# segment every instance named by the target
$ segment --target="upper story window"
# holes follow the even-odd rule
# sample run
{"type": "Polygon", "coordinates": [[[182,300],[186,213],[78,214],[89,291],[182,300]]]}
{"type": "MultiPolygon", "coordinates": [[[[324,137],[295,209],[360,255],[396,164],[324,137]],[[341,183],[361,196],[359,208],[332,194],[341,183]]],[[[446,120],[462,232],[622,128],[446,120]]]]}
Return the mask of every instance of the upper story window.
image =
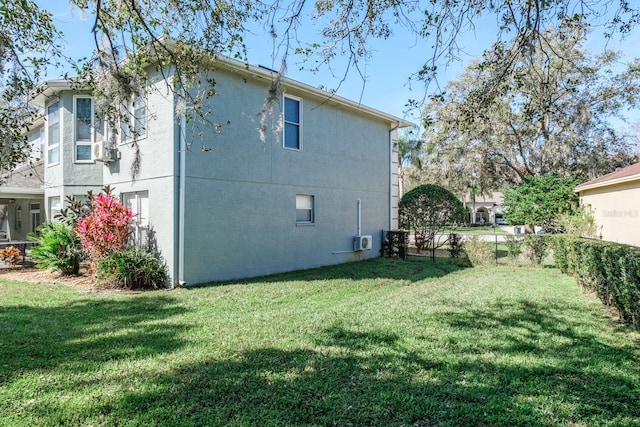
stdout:
{"type": "Polygon", "coordinates": [[[60,102],[56,101],[47,107],[47,164],[50,165],[58,164],[60,160],[60,102]]]}
{"type": "Polygon", "coordinates": [[[284,139],[283,144],[285,148],[300,150],[302,149],[302,114],[301,109],[302,103],[301,99],[288,96],[284,96],[284,139]]]}
{"type": "Polygon", "coordinates": [[[92,144],[94,140],[94,120],[93,103],[91,98],[87,96],[76,96],[74,99],[74,116],[75,162],[92,162],[92,144]]]}
{"type": "Polygon", "coordinates": [[[39,155],[38,160],[44,160],[46,143],[45,132],[44,128],[40,128],[39,141],[39,155]]]}
{"type": "Polygon", "coordinates": [[[124,143],[147,136],[147,109],[145,95],[134,96],[129,104],[122,108],[122,114],[120,120],[120,142],[124,143]]]}

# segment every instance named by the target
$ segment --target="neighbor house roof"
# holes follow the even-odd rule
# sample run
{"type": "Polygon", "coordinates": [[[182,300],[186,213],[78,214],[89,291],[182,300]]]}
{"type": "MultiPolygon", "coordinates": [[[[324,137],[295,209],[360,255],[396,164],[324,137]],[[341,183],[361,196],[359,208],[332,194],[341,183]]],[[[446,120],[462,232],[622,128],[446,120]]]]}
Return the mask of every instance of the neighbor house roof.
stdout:
{"type": "Polygon", "coordinates": [[[639,162],[632,165],[615,171],[606,175],[600,177],[580,184],[573,191],[578,192],[585,190],[603,187],[617,184],[640,180],[640,162],[639,162]]]}
{"type": "Polygon", "coordinates": [[[0,198],[19,198],[31,195],[40,195],[44,194],[44,165],[43,161],[39,161],[33,164],[28,164],[18,167],[12,171],[4,174],[0,180],[3,182],[0,186],[0,198]]]}

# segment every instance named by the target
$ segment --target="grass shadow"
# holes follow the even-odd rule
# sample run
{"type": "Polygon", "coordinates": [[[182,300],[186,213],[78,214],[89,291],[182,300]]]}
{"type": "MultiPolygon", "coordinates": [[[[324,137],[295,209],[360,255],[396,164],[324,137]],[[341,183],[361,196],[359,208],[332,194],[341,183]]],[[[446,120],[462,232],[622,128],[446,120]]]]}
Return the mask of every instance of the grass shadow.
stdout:
{"type": "Polygon", "coordinates": [[[188,326],[176,324],[167,327],[167,319],[184,314],[187,310],[178,304],[174,297],[153,295],[152,300],[139,295],[134,298],[119,299],[91,298],[78,299],[61,305],[40,306],[34,305],[3,305],[0,309],[0,320],[2,360],[0,364],[0,383],[14,379],[26,372],[44,371],[67,367],[71,374],[78,365],[97,364],[149,357],[173,351],[185,345],[179,334],[188,326]]]}
{"type": "Polygon", "coordinates": [[[266,276],[244,279],[200,284],[187,287],[192,290],[204,287],[257,283],[270,283],[296,281],[356,280],[381,279],[415,282],[433,278],[438,278],[468,268],[468,263],[463,259],[437,258],[434,263],[429,257],[411,256],[406,260],[382,257],[350,263],[346,263],[323,267],[282,273],[266,276]]]}
{"type": "MultiPolygon", "coordinates": [[[[606,363],[635,362],[634,352],[625,352],[612,356],[619,350],[552,324],[557,318],[539,310],[523,307],[524,318],[513,319],[487,316],[474,326],[470,316],[452,316],[444,320],[463,328],[477,328],[513,320],[525,324],[539,322],[547,333],[574,338],[578,348],[557,348],[549,351],[541,348],[541,356],[564,356],[564,363],[524,365],[501,363],[497,354],[526,354],[533,350],[527,346],[511,345],[481,350],[495,354],[489,358],[467,350],[458,357],[443,359],[435,352],[413,347],[393,333],[355,331],[341,324],[330,325],[312,339],[313,345],[307,348],[286,349],[269,347],[242,352],[226,360],[211,360],[182,367],[155,379],[155,391],[125,393],[113,404],[97,409],[107,423],[127,419],[130,425],[321,426],[496,426],[590,425],[605,420],[617,425],[631,425],[638,420],[640,404],[637,400],[638,385],[607,369],[592,369],[583,363],[594,356],[606,363]]],[[[42,407],[44,413],[52,408],[42,407]]]]}

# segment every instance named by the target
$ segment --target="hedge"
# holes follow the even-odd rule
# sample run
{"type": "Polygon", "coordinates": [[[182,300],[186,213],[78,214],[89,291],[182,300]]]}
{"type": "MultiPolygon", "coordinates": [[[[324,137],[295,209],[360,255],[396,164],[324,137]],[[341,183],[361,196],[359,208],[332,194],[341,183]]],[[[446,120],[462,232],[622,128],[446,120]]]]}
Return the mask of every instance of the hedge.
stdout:
{"type": "Polygon", "coordinates": [[[614,243],[586,239],[565,235],[555,235],[553,239],[554,263],[563,273],[575,276],[580,286],[596,293],[604,304],[614,307],[618,310],[621,319],[638,327],[640,322],[640,248],[614,243]]]}

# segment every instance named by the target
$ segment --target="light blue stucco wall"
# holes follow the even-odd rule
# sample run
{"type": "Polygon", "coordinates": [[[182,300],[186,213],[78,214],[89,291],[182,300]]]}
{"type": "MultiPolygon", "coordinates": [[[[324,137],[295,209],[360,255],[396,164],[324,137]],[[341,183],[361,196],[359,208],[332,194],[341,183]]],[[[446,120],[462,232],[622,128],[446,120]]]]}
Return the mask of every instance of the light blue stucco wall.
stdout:
{"type": "Polygon", "coordinates": [[[179,105],[161,73],[150,73],[149,80],[147,135],[135,143],[117,144],[118,158],[109,163],[95,162],[83,164],[74,162],[73,91],[65,90],[57,94],[61,104],[61,164],[45,167],[45,199],[85,194],[88,189],[99,191],[105,184],[114,187],[117,195],[133,192],[148,192],[149,222],[155,231],[157,246],[168,267],[173,285],[182,279],[187,285],[253,276],[379,257],[382,229],[394,228],[397,220],[397,185],[396,156],[391,147],[395,139],[394,122],[390,117],[350,107],[298,85],[284,87],[285,92],[302,100],[302,125],[303,147],[300,151],[284,149],[280,129],[282,98],[280,93],[267,116],[265,134],[258,131],[271,78],[223,67],[214,71],[217,94],[204,105],[211,113],[205,122],[194,120],[181,129],[179,105]],[[313,195],[315,203],[315,222],[310,225],[296,224],[296,194],[313,195]],[[373,235],[373,250],[353,252],[353,240],[358,231],[358,200],[361,207],[361,235],[373,235]],[[130,171],[137,152],[142,164],[135,178],[130,171]],[[180,205],[181,173],[184,180],[184,204],[180,205]],[[184,239],[184,251],[179,250],[181,235],[184,239]],[[184,169],[179,165],[183,157],[184,169]]]}
{"type": "MultiPolygon", "coordinates": [[[[96,162],[82,163],[75,162],[74,117],[74,97],[78,92],[66,90],[57,94],[56,98],[49,100],[48,105],[57,100],[60,102],[60,126],[61,130],[60,143],[60,160],[58,164],[51,165],[45,162],[45,193],[44,197],[46,208],[43,213],[47,215],[49,221],[51,209],[49,203],[52,197],[59,197],[63,204],[66,196],[77,196],[84,195],[90,190],[97,192],[102,188],[102,165],[96,162]]],[[[44,157],[47,158],[47,148],[45,144],[44,157]]]]}
{"type": "Polygon", "coordinates": [[[103,184],[113,186],[115,195],[120,196],[125,193],[148,192],[149,223],[155,233],[155,243],[169,270],[171,283],[177,281],[176,236],[175,224],[177,220],[176,205],[177,160],[179,155],[176,139],[176,125],[173,96],[158,72],[149,75],[149,92],[147,96],[147,134],[135,143],[117,143],[116,148],[119,158],[102,166],[103,184]],[[140,171],[135,177],[132,173],[131,167],[136,157],[137,149],[140,156],[140,171]]]}
{"type": "Polygon", "coordinates": [[[390,174],[390,122],[367,115],[304,92],[285,88],[289,94],[302,98],[303,110],[303,149],[299,151],[284,149],[281,134],[275,129],[280,118],[281,100],[280,96],[269,121],[269,129],[262,141],[258,129],[261,111],[270,81],[245,78],[219,69],[215,74],[217,95],[210,101],[217,122],[226,123],[218,133],[204,131],[205,137],[200,139],[197,134],[203,130],[188,127],[187,138],[192,148],[186,155],[186,176],[184,226],[185,235],[184,278],[187,284],[254,276],[345,262],[379,256],[382,229],[388,229],[390,221],[390,174]],[[315,223],[311,225],[296,225],[296,194],[313,195],[315,200],[315,223]],[[358,198],[361,202],[361,232],[374,238],[373,250],[353,253],[353,237],[357,234],[358,198]]]}

